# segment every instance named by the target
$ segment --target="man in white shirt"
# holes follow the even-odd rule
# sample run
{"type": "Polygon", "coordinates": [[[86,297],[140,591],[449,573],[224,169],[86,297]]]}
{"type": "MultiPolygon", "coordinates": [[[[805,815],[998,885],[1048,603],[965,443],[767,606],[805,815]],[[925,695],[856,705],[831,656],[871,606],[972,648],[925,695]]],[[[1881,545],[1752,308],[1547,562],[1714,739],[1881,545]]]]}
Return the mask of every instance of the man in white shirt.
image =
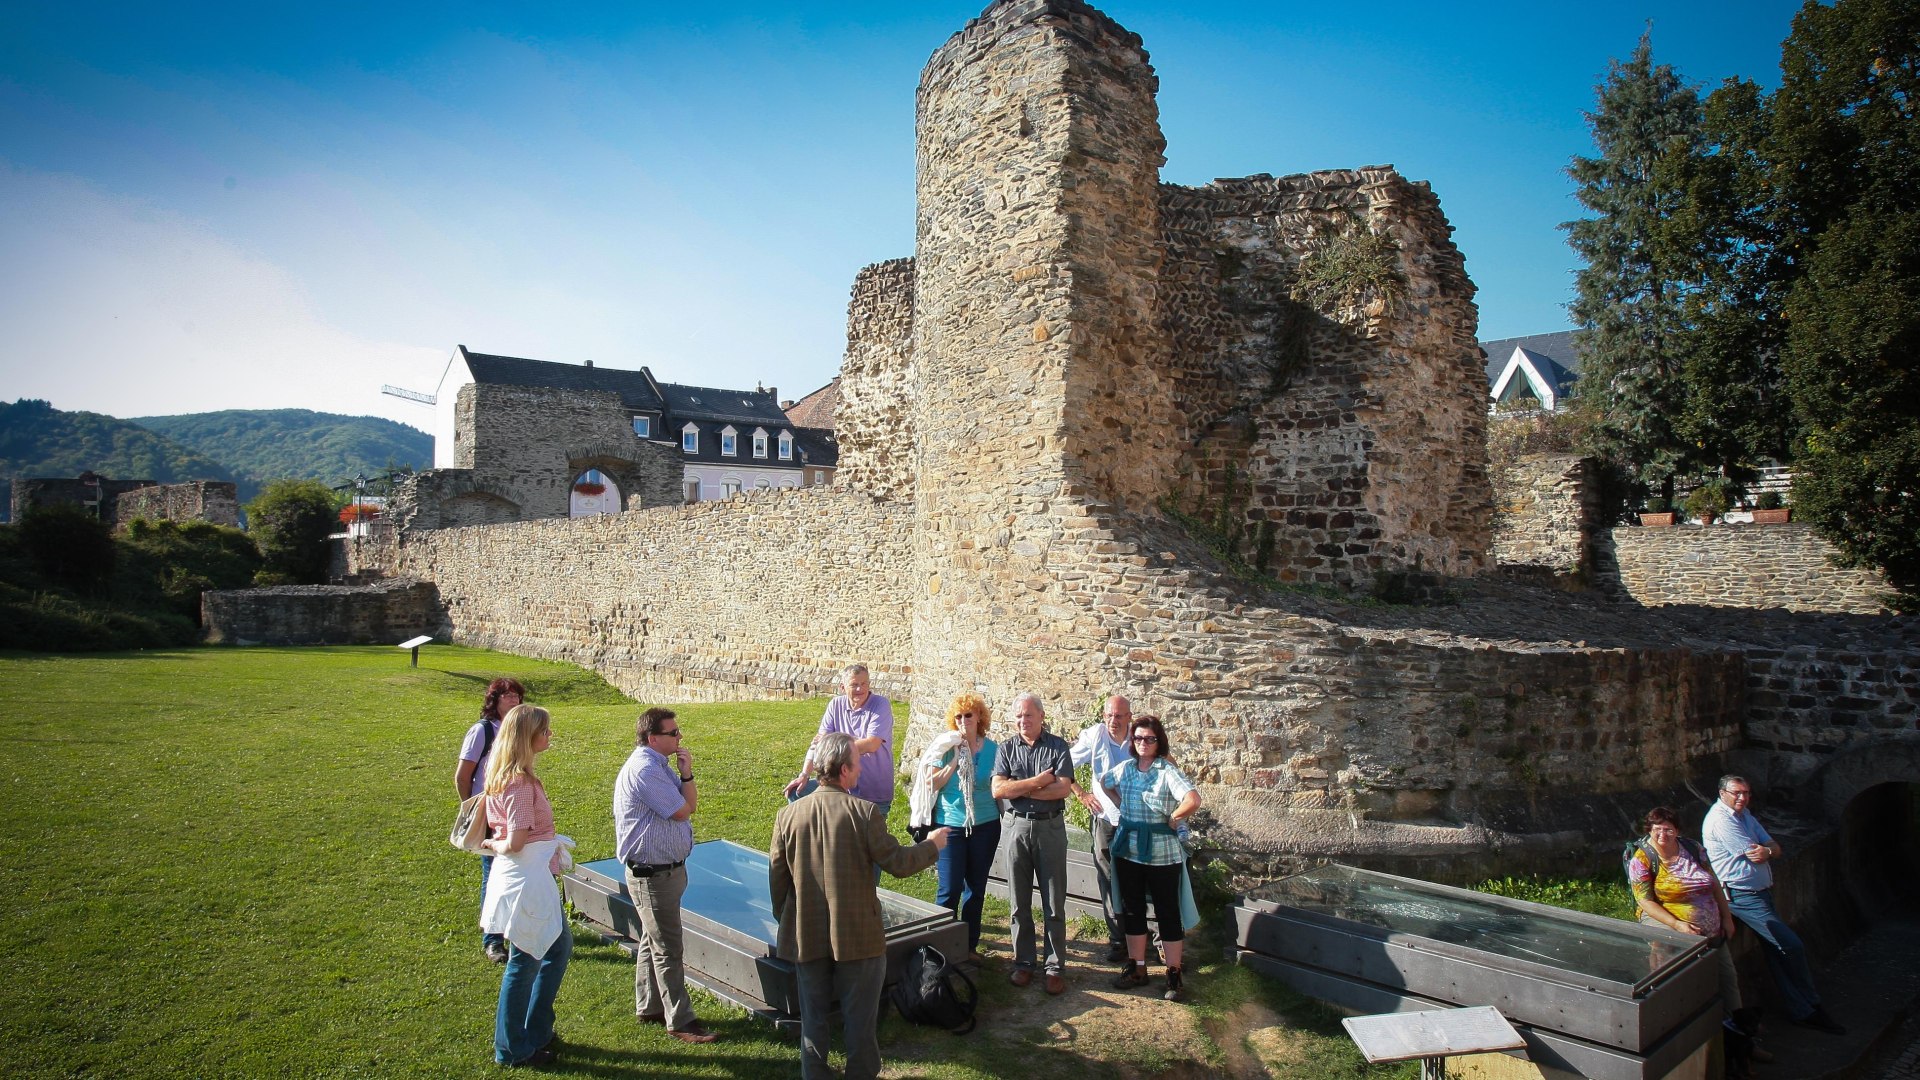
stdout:
{"type": "Polygon", "coordinates": [[[1121,923],[1115,909],[1110,848],[1120,812],[1106,793],[1101,778],[1115,766],[1130,761],[1129,738],[1132,720],[1130,702],[1125,697],[1114,695],[1105,700],[1101,721],[1082,730],[1071,749],[1071,759],[1075,768],[1091,766],[1092,781],[1082,799],[1092,818],[1093,853],[1109,943],[1106,959],[1113,963],[1130,963],[1121,923]]]}
{"type": "Polygon", "coordinates": [[[1835,1035],[1844,1035],[1846,1030],[1822,1008],[1801,939],[1778,915],[1771,896],[1773,878],[1770,863],[1782,856],[1782,848],[1750,812],[1751,786],[1743,776],[1727,775],[1720,779],[1718,799],[1705,816],[1702,829],[1704,844],[1713,869],[1727,891],[1731,912],[1763,940],[1770,970],[1784,997],[1791,1022],[1835,1035]]]}

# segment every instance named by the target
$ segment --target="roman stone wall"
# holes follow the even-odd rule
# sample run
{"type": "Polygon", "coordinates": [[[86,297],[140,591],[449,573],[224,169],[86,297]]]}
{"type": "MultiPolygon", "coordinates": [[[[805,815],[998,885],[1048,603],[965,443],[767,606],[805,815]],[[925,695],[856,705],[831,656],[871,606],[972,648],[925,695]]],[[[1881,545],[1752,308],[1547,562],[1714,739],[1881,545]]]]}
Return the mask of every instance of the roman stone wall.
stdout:
{"type": "Polygon", "coordinates": [[[392,515],[402,528],[434,529],[538,518],[568,517],[572,482],[585,470],[598,469],[616,485],[627,508],[671,505],[681,502],[684,467],[677,446],[634,436],[630,412],[616,393],[468,383],[456,397],[455,468],[423,471],[402,484],[392,515]],[[476,422],[481,415],[492,418],[487,424],[476,422]]]}
{"type": "MultiPolygon", "coordinates": [[[[914,492],[915,430],[912,418],[914,261],[906,257],[864,267],[855,278],[847,314],[847,345],[841,369],[840,403],[835,413],[835,434],[838,445],[836,481],[882,497],[910,499],[914,492]]],[[[942,422],[963,428],[971,423],[971,417],[947,417],[942,422]]]]}
{"type": "Polygon", "coordinates": [[[732,499],[574,519],[530,521],[484,527],[403,532],[395,569],[437,583],[450,636],[457,642],[581,664],[599,671],[623,691],[648,702],[803,697],[832,692],[840,666],[856,661],[868,664],[882,693],[910,694],[907,599],[900,585],[909,579],[908,506],[840,488],[746,492],[732,499]]]}
{"type": "Polygon", "coordinates": [[[177,484],[158,484],[123,493],[114,502],[115,525],[123,527],[134,519],[164,520],[178,522],[205,521],[218,525],[239,527],[239,513],[235,484],[230,482],[197,481],[177,484]]]}
{"type": "Polygon", "coordinates": [[[1523,455],[1494,470],[1493,556],[1502,571],[1523,574],[1542,580],[1584,583],[1592,574],[1589,539],[1599,518],[1587,460],[1570,454],[1523,455]]]}
{"type": "Polygon", "coordinates": [[[1837,550],[1802,523],[1768,525],[1743,524],[1687,525],[1659,528],[1633,526],[1613,528],[1607,534],[1617,571],[1602,583],[1645,605],[1684,604],[1873,614],[1887,611],[1880,599],[1889,589],[1877,571],[1836,567],[1832,560],[1837,550]]]}
{"type": "Polygon", "coordinates": [[[202,594],[202,625],[206,642],[214,644],[394,644],[434,630],[441,622],[433,584],[416,580],[394,579],[363,586],[288,586],[235,590],[210,590],[202,594]]]}
{"type": "Polygon", "coordinates": [[[1174,495],[1180,508],[1248,541],[1249,560],[1283,580],[1363,589],[1381,574],[1413,569],[1464,577],[1486,567],[1490,528],[1474,292],[1437,201],[1424,184],[1410,183],[1386,166],[1279,178],[1261,175],[1190,188],[1164,185],[1159,198],[1166,249],[1163,320],[1172,343],[1174,378],[1191,453],[1174,495]],[[1393,238],[1397,284],[1342,310],[1318,311],[1292,296],[1303,260],[1338,233],[1359,228],[1393,238]]]}

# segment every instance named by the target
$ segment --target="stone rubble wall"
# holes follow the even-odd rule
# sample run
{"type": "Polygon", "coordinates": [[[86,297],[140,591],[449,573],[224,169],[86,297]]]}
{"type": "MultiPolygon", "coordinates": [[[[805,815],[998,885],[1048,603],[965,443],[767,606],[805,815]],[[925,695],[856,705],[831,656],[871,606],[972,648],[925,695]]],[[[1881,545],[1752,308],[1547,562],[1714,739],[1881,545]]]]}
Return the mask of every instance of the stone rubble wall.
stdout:
{"type": "Polygon", "coordinates": [[[156,484],[120,494],[114,502],[114,524],[122,528],[135,519],[162,520],[179,522],[204,521],[223,526],[239,527],[239,509],[235,484],[231,482],[195,481],[175,484],[156,484]]]}
{"type": "Polygon", "coordinates": [[[202,597],[202,623],[205,640],[211,644],[247,645],[260,644],[396,644],[424,633],[433,633],[441,622],[434,584],[414,579],[393,579],[361,586],[283,586],[251,589],[206,591],[202,597]]]}
{"type": "Polygon", "coordinates": [[[1617,576],[1601,583],[1644,605],[1688,604],[1876,614],[1888,611],[1880,598],[1890,590],[1878,571],[1834,566],[1835,549],[1804,523],[1685,525],[1657,528],[1625,526],[1608,530],[1617,576]]]}
{"type": "Polygon", "coordinates": [[[809,697],[832,692],[840,666],[857,661],[868,665],[881,692],[904,697],[911,693],[907,601],[898,585],[909,577],[908,507],[840,488],[746,492],[732,499],[590,517],[402,533],[396,570],[433,581],[438,587],[452,641],[588,666],[638,700],[667,702],[809,697]]]}
{"type": "Polygon", "coordinates": [[[1485,569],[1490,540],[1484,411],[1472,286],[1433,193],[1384,166],[1276,178],[1260,175],[1189,188],[1163,184],[1158,201],[1167,254],[1162,318],[1172,344],[1184,440],[1193,448],[1173,494],[1182,510],[1259,540],[1255,563],[1281,580],[1363,590],[1383,573],[1414,569],[1463,578],[1485,569]],[[1290,297],[1302,261],[1330,231],[1357,226],[1392,235],[1398,248],[1402,295],[1327,315],[1290,297]]]}
{"type": "Polygon", "coordinates": [[[456,398],[455,469],[426,470],[401,484],[391,516],[402,529],[434,529],[569,516],[572,480],[587,469],[599,469],[617,485],[627,508],[674,505],[683,500],[684,463],[676,444],[638,438],[632,430],[632,414],[616,393],[469,383],[456,398]],[[484,425],[476,422],[480,416],[494,418],[484,425]]]}
{"type": "Polygon", "coordinates": [[[1497,470],[1494,477],[1494,525],[1492,553],[1501,570],[1542,580],[1584,583],[1593,576],[1590,539],[1598,517],[1587,460],[1577,455],[1565,454],[1522,455],[1497,470]]]}
{"type": "MultiPolygon", "coordinates": [[[[863,267],[854,281],[847,316],[847,345],[841,369],[840,402],[834,418],[839,460],[834,480],[881,497],[909,500],[914,494],[915,438],[911,400],[914,384],[913,347],[914,260],[906,257],[863,267]]],[[[947,421],[964,427],[969,418],[955,417],[947,421]]]]}

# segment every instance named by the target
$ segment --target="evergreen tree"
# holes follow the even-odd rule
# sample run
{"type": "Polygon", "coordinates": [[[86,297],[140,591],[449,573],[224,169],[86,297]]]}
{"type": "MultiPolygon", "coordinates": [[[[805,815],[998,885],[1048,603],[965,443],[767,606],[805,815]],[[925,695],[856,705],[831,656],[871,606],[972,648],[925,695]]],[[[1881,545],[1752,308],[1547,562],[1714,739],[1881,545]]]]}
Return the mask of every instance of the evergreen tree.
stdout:
{"type": "Polygon", "coordinates": [[[1597,105],[1587,118],[1599,155],[1575,158],[1569,168],[1578,199],[1594,216],[1566,223],[1570,244],[1586,264],[1577,274],[1573,316],[1583,364],[1579,392],[1594,426],[1596,452],[1624,467],[1639,484],[1672,498],[1674,475],[1690,465],[1689,447],[1677,428],[1686,403],[1676,340],[1682,328],[1681,268],[1673,265],[1660,230],[1682,201],[1682,161],[1698,152],[1703,135],[1699,96],[1667,65],[1654,65],[1649,33],[1626,62],[1615,61],[1597,91],[1597,105]]]}
{"type": "Polygon", "coordinates": [[[1783,50],[1781,87],[1774,95],[1771,130],[1782,243],[1803,251],[1784,306],[1787,321],[1783,365],[1794,406],[1806,429],[1804,451],[1795,462],[1794,506],[1856,564],[1881,567],[1910,607],[1920,607],[1920,332],[1920,93],[1920,9],[1908,0],[1838,0],[1831,8],[1811,1],[1797,14],[1783,50]]]}

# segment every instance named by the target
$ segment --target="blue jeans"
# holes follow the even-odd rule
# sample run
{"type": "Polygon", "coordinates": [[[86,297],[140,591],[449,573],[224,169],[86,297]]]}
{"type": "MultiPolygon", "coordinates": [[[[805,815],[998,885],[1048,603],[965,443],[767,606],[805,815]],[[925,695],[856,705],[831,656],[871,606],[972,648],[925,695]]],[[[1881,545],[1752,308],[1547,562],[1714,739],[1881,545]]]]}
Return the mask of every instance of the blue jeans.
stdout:
{"type": "Polygon", "coordinates": [[[553,1036],[554,1020],[554,1003],[570,958],[572,946],[570,931],[563,930],[544,956],[537,957],[509,944],[509,957],[503,973],[496,1018],[495,1045],[497,1063],[510,1065],[522,1062],[547,1045],[553,1036]]]}
{"type": "Polygon", "coordinates": [[[969,949],[977,950],[982,930],[982,911],[989,874],[1001,834],[1001,822],[996,819],[973,827],[969,836],[959,827],[953,828],[937,862],[938,880],[937,903],[957,912],[968,928],[969,949]]]}
{"type": "Polygon", "coordinates": [[[1780,917],[1774,907],[1770,889],[1755,891],[1728,889],[1729,907],[1737,918],[1761,938],[1771,973],[1784,998],[1790,1019],[1801,1020],[1812,1014],[1820,1006],[1820,997],[1814,983],[1802,940],[1780,917]]]}
{"type": "MultiPolygon", "coordinates": [[[[480,894],[482,910],[484,907],[486,889],[494,857],[490,855],[483,855],[480,860],[482,877],[480,894]]],[[[503,935],[483,932],[483,946],[491,944],[504,942],[503,935]]]]}

